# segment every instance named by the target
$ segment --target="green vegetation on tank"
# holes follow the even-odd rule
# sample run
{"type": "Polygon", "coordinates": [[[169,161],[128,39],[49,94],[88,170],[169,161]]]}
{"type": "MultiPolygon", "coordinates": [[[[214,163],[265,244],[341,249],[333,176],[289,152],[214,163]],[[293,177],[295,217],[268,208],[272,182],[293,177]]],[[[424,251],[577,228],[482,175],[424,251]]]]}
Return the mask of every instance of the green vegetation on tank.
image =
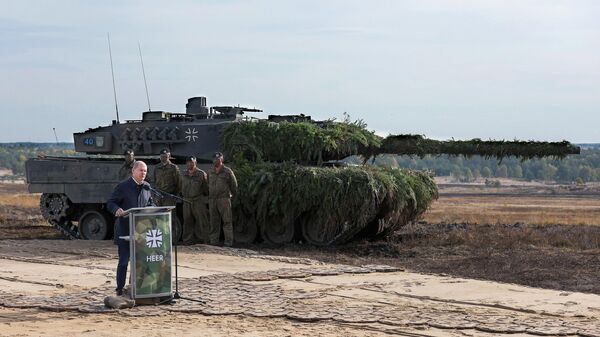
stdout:
{"type": "Polygon", "coordinates": [[[304,164],[339,159],[358,154],[367,159],[380,154],[415,155],[422,157],[428,154],[442,154],[470,156],[480,155],[486,158],[495,158],[500,160],[507,157],[519,157],[525,159],[548,157],[563,158],[569,154],[580,154],[580,148],[566,141],[558,142],[515,141],[494,140],[484,141],[480,139],[440,141],[426,138],[420,135],[393,135],[383,138],[366,129],[366,125],[361,121],[352,122],[348,121],[338,122],[331,120],[319,123],[302,122],[298,123],[276,123],[263,120],[259,121],[241,121],[231,124],[223,130],[223,143],[225,152],[232,156],[240,155],[250,161],[268,161],[275,162],[292,161],[304,164]]]}
{"type": "Polygon", "coordinates": [[[366,129],[366,125],[360,121],[352,122],[342,122],[326,121],[317,123],[307,122],[291,123],[287,122],[277,123],[264,120],[250,122],[244,121],[232,123],[225,128],[223,134],[224,152],[231,156],[240,155],[250,161],[259,162],[263,161],[272,162],[294,161],[303,164],[315,163],[335,159],[340,159],[355,154],[369,152],[380,145],[381,137],[366,129]]]}
{"type": "MultiPolygon", "coordinates": [[[[246,233],[260,233],[264,240],[274,243],[284,243],[291,242],[298,231],[307,242],[319,245],[339,244],[361,237],[369,237],[383,234],[418,218],[430,205],[437,196],[437,188],[432,178],[427,172],[402,169],[380,168],[369,166],[332,168],[301,166],[285,163],[281,164],[263,163],[255,164],[239,159],[234,163],[240,185],[237,194],[233,201],[237,221],[236,226],[241,226],[246,233]]],[[[243,237],[236,233],[236,239],[243,237]]],[[[246,241],[255,239],[250,237],[246,241]]]]}
{"type": "Polygon", "coordinates": [[[325,245],[344,243],[353,239],[365,238],[385,234],[418,219],[437,197],[437,188],[429,172],[361,165],[334,168],[318,167],[323,162],[342,159],[358,153],[364,162],[381,154],[405,154],[423,156],[427,154],[478,155],[500,159],[510,156],[529,158],[550,156],[561,157],[571,153],[578,153],[579,149],[569,143],[483,141],[476,139],[468,141],[435,141],[416,135],[400,135],[383,138],[368,130],[362,121],[352,122],[284,122],[278,123],[262,120],[233,122],[223,129],[223,148],[228,158],[232,158],[240,185],[238,193],[233,202],[235,212],[236,240],[251,242],[259,235],[269,243],[289,243],[295,238],[303,238],[312,244],[325,245]]]}
{"type": "Polygon", "coordinates": [[[389,136],[382,141],[381,147],[377,150],[377,154],[416,155],[422,157],[428,154],[437,155],[441,154],[470,156],[479,155],[485,158],[494,158],[500,160],[507,157],[519,157],[523,160],[536,158],[549,157],[560,159],[564,158],[567,154],[579,154],[579,148],[566,141],[558,142],[512,141],[494,141],[496,140],[482,141],[482,139],[442,141],[427,139],[420,135],[397,135],[393,136],[389,136]]]}

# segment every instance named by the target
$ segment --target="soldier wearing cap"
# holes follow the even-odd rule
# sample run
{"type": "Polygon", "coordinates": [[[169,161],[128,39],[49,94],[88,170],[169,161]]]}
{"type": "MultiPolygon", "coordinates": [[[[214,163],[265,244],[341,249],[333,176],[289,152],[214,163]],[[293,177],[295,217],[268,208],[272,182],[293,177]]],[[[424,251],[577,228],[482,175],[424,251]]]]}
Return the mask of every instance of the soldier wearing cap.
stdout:
{"type": "Polygon", "coordinates": [[[121,168],[120,167],[118,175],[119,181],[122,181],[130,177],[132,173],[133,165],[135,161],[134,155],[134,151],[130,149],[129,149],[124,152],[124,157],[125,161],[121,168]]]}
{"type": "MultiPolygon", "coordinates": [[[[166,149],[160,150],[160,161],[162,162],[155,166],[154,170],[153,179],[156,189],[160,191],[175,195],[179,192],[180,180],[180,172],[178,167],[170,161],[170,150],[166,149]]],[[[163,196],[156,201],[157,206],[175,206],[177,201],[173,198],[168,196],[163,196]]]]}
{"type": "Polygon", "coordinates": [[[183,244],[193,244],[201,241],[208,242],[209,225],[207,205],[208,199],[208,185],[207,176],[205,172],[197,167],[195,157],[191,156],[186,159],[187,170],[182,173],[181,178],[180,190],[184,199],[189,202],[183,203],[183,244]]]}
{"type": "Polygon", "coordinates": [[[223,154],[217,151],[213,156],[213,168],[210,170],[208,179],[209,191],[210,230],[209,237],[211,244],[217,244],[219,240],[221,225],[221,220],[223,224],[224,243],[227,247],[233,245],[233,228],[232,221],[231,198],[237,192],[237,181],[232,170],[223,164],[223,154]]]}

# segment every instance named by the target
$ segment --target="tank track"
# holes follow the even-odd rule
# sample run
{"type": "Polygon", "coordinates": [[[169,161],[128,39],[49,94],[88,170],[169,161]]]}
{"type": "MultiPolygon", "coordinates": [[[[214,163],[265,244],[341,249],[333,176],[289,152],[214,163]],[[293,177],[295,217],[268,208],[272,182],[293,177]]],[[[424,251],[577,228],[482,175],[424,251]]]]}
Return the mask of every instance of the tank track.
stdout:
{"type": "Polygon", "coordinates": [[[40,210],[43,217],[64,235],[69,239],[80,239],[80,236],[76,226],[68,219],[68,211],[71,206],[71,203],[66,195],[62,194],[43,193],[40,199],[40,210]]]}
{"type": "Polygon", "coordinates": [[[51,224],[64,235],[64,236],[70,240],[77,240],[81,238],[77,229],[72,223],[71,221],[62,221],[60,224],[58,221],[54,220],[49,220],[50,225],[51,224]]]}

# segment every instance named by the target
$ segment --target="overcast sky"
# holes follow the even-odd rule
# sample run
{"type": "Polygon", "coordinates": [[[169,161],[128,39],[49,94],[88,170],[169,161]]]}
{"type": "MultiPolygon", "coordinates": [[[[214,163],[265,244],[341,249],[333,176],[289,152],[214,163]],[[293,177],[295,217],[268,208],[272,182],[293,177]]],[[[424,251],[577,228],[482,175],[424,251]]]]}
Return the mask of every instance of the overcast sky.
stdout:
{"type": "Polygon", "coordinates": [[[141,43],[152,109],[183,113],[187,97],[207,96],[209,105],[244,105],[263,109],[266,114],[306,113],[316,119],[341,118],[346,111],[352,119],[361,119],[381,135],[405,133],[422,134],[435,139],[526,139],[600,143],[600,1],[506,1],[423,1],[306,1],[59,1],[1,1],[0,22],[0,142],[24,141],[45,142],[55,140],[51,129],[55,127],[60,141],[72,141],[72,133],[111,122],[115,115],[107,36],[110,32],[120,119],[138,119],[147,106],[138,48],[141,43]]]}

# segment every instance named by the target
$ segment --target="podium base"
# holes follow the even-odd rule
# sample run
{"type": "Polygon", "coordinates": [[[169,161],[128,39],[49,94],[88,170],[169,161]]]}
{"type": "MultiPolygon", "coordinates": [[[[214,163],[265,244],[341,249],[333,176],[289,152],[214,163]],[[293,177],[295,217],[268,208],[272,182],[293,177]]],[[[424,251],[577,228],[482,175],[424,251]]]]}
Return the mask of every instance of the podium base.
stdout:
{"type": "Polygon", "coordinates": [[[162,296],[164,297],[143,298],[141,298],[135,299],[135,304],[140,306],[145,305],[157,305],[170,304],[174,304],[174,296],[162,296]]]}

